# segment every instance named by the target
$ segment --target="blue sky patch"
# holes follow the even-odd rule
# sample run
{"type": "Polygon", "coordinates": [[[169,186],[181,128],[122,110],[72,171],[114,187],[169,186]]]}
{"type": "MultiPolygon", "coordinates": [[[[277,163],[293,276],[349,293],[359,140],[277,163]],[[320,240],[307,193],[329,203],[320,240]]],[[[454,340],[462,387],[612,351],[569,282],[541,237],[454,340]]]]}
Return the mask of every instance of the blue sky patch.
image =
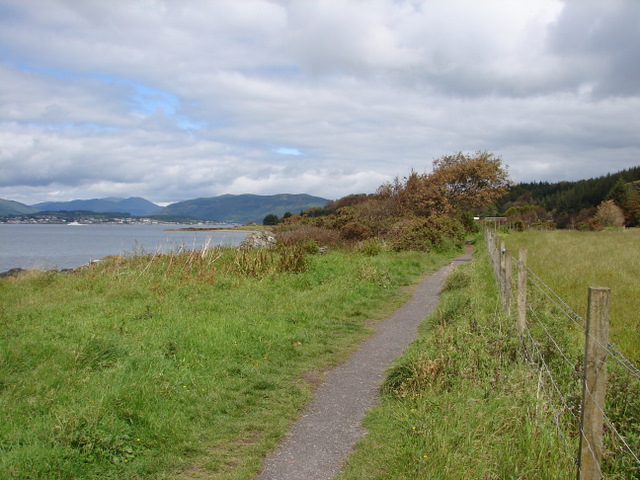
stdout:
{"type": "Polygon", "coordinates": [[[280,147],[273,150],[276,153],[283,155],[287,155],[298,156],[303,154],[298,149],[286,147],[280,147]]]}

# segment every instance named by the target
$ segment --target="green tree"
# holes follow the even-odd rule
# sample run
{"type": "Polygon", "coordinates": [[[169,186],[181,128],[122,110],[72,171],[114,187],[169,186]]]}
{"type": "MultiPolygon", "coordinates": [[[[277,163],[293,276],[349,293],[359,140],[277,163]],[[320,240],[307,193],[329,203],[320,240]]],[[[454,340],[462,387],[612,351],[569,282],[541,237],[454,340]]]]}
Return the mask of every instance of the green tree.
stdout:
{"type": "Polygon", "coordinates": [[[269,214],[264,217],[263,221],[263,225],[266,225],[271,226],[276,225],[279,223],[279,219],[277,215],[273,214],[269,214]]]}
{"type": "Polygon", "coordinates": [[[627,210],[625,211],[626,225],[632,227],[637,227],[640,223],[640,182],[636,182],[631,185],[631,189],[627,206],[627,210]]]}
{"type": "Polygon", "coordinates": [[[605,200],[613,200],[617,206],[626,211],[628,205],[630,194],[630,190],[628,185],[622,177],[619,177],[616,183],[611,189],[605,198],[605,200]]]}

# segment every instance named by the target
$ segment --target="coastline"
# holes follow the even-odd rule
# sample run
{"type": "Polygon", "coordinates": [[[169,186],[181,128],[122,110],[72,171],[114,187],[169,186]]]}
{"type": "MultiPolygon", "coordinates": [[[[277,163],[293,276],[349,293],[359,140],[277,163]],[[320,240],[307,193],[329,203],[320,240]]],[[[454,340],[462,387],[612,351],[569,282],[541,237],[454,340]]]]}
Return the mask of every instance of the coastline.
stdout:
{"type": "Polygon", "coordinates": [[[265,229],[260,226],[256,225],[252,225],[250,226],[228,227],[221,228],[211,227],[186,227],[165,229],[165,231],[177,231],[200,232],[210,231],[225,232],[256,232],[265,229]]]}

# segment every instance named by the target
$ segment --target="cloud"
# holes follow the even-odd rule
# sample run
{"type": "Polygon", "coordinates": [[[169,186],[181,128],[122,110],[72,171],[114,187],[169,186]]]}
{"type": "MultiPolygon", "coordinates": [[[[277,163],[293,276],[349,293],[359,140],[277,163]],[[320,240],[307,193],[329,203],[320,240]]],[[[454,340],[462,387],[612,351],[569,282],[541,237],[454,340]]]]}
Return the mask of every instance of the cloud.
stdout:
{"type": "Polygon", "coordinates": [[[350,0],[338,2],[289,0],[80,2],[69,0],[0,0],[0,195],[29,204],[44,200],[139,195],[159,203],[227,193],[306,193],[335,198],[352,193],[373,192],[381,184],[411,170],[429,171],[434,158],[457,151],[489,150],[502,157],[516,181],[573,180],[612,172],[639,164],[640,43],[638,2],[630,1],[489,0],[481,3],[469,1],[350,0]]]}
{"type": "Polygon", "coordinates": [[[582,2],[567,2],[557,21],[550,26],[549,43],[551,51],[564,59],[565,68],[572,72],[564,74],[576,85],[581,86],[599,96],[609,96],[618,97],[637,96],[640,92],[640,34],[640,3],[628,0],[615,0],[608,2],[588,0],[582,2]]]}

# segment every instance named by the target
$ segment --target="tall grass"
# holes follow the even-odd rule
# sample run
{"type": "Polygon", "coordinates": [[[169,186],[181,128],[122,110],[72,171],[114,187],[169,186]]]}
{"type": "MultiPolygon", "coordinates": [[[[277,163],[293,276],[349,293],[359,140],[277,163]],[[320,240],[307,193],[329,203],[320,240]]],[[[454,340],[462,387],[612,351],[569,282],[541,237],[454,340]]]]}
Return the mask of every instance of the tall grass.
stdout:
{"type": "Polygon", "coordinates": [[[0,282],[0,479],[188,479],[193,478],[252,479],[267,451],[274,446],[311,393],[313,374],[335,363],[368,334],[367,320],[381,317],[404,298],[399,286],[411,284],[419,275],[442,265],[443,257],[419,253],[365,255],[338,251],[323,255],[310,255],[295,247],[274,251],[243,252],[221,248],[196,252],[114,258],[73,274],[34,272],[0,282]]]}
{"type": "Polygon", "coordinates": [[[387,479],[530,479],[566,479],[575,476],[575,449],[564,442],[556,430],[553,415],[539,389],[539,377],[520,356],[518,336],[512,319],[502,315],[493,275],[483,244],[479,240],[474,262],[457,269],[449,278],[438,309],[423,322],[418,338],[390,370],[384,383],[382,403],[371,411],[364,422],[370,432],[358,444],[338,480],[387,479]]]}
{"type": "Polygon", "coordinates": [[[565,231],[530,231],[510,234],[505,237],[507,247],[517,257],[517,250],[524,247],[529,251],[527,263],[530,269],[546,283],[578,313],[586,319],[588,286],[611,288],[610,313],[610,339],[621,351],[628,358],[639,365],[640,359],[640,228],[621,231],[587,232],[565,231]]]}

